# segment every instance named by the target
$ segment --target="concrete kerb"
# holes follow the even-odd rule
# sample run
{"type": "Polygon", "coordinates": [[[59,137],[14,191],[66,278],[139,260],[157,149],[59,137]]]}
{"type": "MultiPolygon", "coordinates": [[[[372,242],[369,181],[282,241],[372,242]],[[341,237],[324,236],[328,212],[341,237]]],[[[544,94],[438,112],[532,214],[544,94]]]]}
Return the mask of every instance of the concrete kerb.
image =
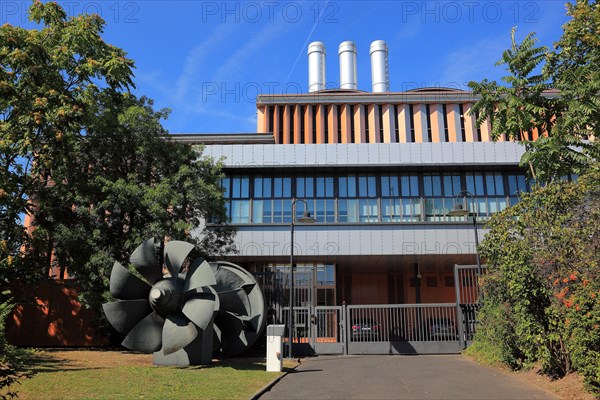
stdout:
{"type": "Polygon", "coordinates": [[[302,363],[303,359],[298,359],[298,363],[294,367],[290,368],[285,372],[281,375],[277,377],[260,389],[253,395],[248,399],[250,400],[256,400],[260,398],[263,394],[269,391],[276,384],[283,378],[288,374],[293,371],[302,363]]]}

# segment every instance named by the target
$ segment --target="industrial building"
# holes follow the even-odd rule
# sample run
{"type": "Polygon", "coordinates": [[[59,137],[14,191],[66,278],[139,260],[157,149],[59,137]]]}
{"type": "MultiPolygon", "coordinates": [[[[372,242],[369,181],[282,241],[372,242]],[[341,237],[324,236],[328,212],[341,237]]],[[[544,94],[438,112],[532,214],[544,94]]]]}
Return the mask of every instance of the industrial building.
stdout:
{"type": "MultiPolygon", "coordinates": [[[[223,181],[230,223],[238,229],[236,240],[238,252],[226,258],[263,277],[263,286],[272,307],[272,322],[289,323],[291,230],[294,217],[294,265],[293,296],[295,341],[309,343],[313,351],[319,352],[319,343],[336,342],[338,346],[322,346],[324,352],[349,352],[343,342],[351,340],[360,310],[383,334],[369,338],[380,346],[359,346],[358,352],[382,352],[392,343],[411,342],[411,346],[394,348],[388,352],[454,351],[459,347],[419,346],[413,342],[430,342],[429,327],[421,327],[426,315],[441,315],[456,332],[451,341],[457,341],[459,326],[456,303],[474,303],[475,269],[456,270],[455,265],[476,265],[476,248],[472,217],[478,218],[477,229],[493,214],[518,201],[519,192],[529,190],[523,170],[518,166],[524,147],[511,140],[492,141],[490,123],[477,127],[470,111],[477,98],[468,92],[445,88],[426,88],[404,92],[390,92],[387,44],[381,40],[371,43],[372,92],[357,91],[356,48],[354,42],[342,42],[338,50],[340,63],[339,88],[326,90],[326,45],[315,41],[308,46],[308,93],[257,96],[257,132],[252,134],[220,135],[176,135],[178,141],[206,144],[204,154],[224,161],[226,177],[223,181]],[[470,212],[466,217],[448,215],[457,201],[470,212]],[[391,315],[390,306],[416,305],[415,309],[396,310],[402,314],[391,315]],[[305,211],[312,213],[312,224],[299,222],[305,211]],[[457,299],[463,289],[471,292],[469,300],[457,299]]],[[[530,139],[537,139],[538,132],[530,132],[530,139]]]]}

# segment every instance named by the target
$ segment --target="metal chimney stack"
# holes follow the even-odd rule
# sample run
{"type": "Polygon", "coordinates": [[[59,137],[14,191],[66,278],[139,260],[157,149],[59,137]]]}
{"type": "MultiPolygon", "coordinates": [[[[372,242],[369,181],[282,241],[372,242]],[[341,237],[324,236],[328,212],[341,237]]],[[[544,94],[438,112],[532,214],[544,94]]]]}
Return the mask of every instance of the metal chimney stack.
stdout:
{"type": "Polygon", "coordinates": [[[357,55],[355,42],[350,41],[340,43],[338,52],[339,56],[340,72],[340,89],[357,89],[357,64],[356,57],[357,55]]]}
{"type": "Polygon", "coordinates": [[[386,42],[382,40],[373,41],[370,46],[371,69],[372,75],[372,92],[378,93],[389,92],[390,88],[389,81],[388,54],[388,48],[386,42]]]}
{"type": "Polygon", "coordinates": [[[321,42],[316,41],[309,44],[308,49],[308,66],[309,70],[308,72],[309,80],[308,84],[309,92],[313,92],[325,89],[326,78],[325,69],[325,64],[326,54],[325,45],[321,42]]]}

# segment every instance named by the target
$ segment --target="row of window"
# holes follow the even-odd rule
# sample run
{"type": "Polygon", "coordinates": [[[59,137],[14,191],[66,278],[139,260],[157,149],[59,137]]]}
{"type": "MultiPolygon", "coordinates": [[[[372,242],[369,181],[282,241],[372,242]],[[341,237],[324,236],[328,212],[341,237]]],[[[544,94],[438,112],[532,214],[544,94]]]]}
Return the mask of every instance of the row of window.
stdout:
{"type": "Polygon", "coordinates": [[[223,179],[222,184],[225,191],[225,198],[240,199],[314,198],[366,198],[389,197],[453,197],[462,190],[466,190],[476,196],[495,196],[516,195],[529,189],[524,175],[498,172],[477,172],[473,173],[360,174],[311,176],[268,176],[232,175],[223,179]]]}
{"type": "MultiPolygon", "coordinates": [[[[455,198],[434,197],[390,198],[336,199],[321,199],[313,198],[301,199],[307,202],[308,210],[318,223],[381,223],[404,222],[448,222],[463,221],[463,217],[448,216],[454,204],[455,198]]],[[[230,222],[235,224],[258,223],[262,224],[283,223],[291,223],[292,217],[292,198],[280,199],[233,199],[226,202],[227,209],[230,222]]],[[[471,212],[483,220],[517,202],[518,196],[488,196],[469,199],[465,205],[471,212]]],[[[304,210],[304,205],[299,203],[296,210],[296,219],[300,218],[304,210]]]]}

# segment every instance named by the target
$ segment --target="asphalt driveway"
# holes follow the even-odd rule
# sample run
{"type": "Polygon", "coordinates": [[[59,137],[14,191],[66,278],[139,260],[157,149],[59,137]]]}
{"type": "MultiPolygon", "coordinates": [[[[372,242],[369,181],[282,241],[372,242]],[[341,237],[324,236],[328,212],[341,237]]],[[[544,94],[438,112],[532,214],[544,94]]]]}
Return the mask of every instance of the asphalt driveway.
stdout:
{"type": "Polygon", "coordinates": [[[518,377],[493,369],[481,366],[458,355],[395,356],[323,356],[305,359],[297,369],[284,377],[269,391],[263,394],[259,399],[429,399],[557,399],[557,397],[518,377]]]}

